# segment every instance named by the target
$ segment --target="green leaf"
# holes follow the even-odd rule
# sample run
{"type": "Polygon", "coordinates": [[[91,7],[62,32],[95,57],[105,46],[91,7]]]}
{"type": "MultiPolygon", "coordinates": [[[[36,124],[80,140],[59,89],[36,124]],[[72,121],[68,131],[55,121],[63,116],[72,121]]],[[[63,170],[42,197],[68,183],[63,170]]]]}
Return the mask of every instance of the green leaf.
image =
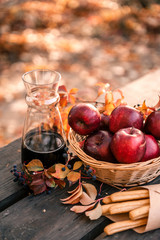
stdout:
{"type": "Polygon", "coordinates": [[[43,171],[44,169],[42,162],[38,159],[33,159],[33,160],[26,165],[26,166],[29,172],[30,171],[34,171],[32,172],[37,171],[43,171]]]}

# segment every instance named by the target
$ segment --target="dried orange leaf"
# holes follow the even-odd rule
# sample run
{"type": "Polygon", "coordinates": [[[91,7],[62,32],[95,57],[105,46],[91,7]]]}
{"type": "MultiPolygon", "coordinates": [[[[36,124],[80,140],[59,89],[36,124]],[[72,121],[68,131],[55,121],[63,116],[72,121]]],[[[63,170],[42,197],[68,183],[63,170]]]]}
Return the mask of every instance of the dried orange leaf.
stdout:
{"type": "Polygon", "coordinates": [[[61,202],[64,204],[73,204],[78,203],[80,198],[82,194],[82,187],[81,187],[79,192],[73,196],[73,197],[66,201],[61,202]],[[77,200],[77,201],[76,202],[76,200],[77,200]]]}
{"type": "Polygon", "coordinates": [[[98,91],[98,97],[105,93],[105,89],[104,88],[100,88],[98,91]]]}
{"type": "Polygon", "coordinates": [[[114,110],[115,106],[113,103],[107,103],[109,104],[105,105],[105,110],[104,114],[109,115],[110,115],[113,110],[114,110]]]}
{"type": "Polygon", "coordinates": [[[66,86],[64,85],[60,85],[58,89],[59,92],[68,92],[66,86]]]}
{"type": "Polygon", "coordinates": [[[93,200],[95,200],[97,195],[97,190],[95,186],[91,184],[87,183],[83,183],[82,185],[85,189],[89,197],[93,200]]]}
{"type": "Polygon", "coordinates": [[[66,182],[63,180],[58,179],[54,179],[56,185],[58,185],[61,189],[65,187],[66,186],[66,182]]]}
{"type": "Polygon", "coordinates": [[[88,205],[94,202],[94,200],[90,198],[86,192],[82,192],[81,199],[80,198],[80,203],[83,205],[88,205]]]}
{"type": "Polygon", "coordinates": [[[70,191],[66,191],[69,193],[74,193],[80,186],[79,184],[76,188],[70,191]]]}
{"type": "Polygon", "coordinates": [[[148,107],[146,104],[145,100],[144,100],[142,105],[140,106],[134,107],[138,110],[141,111],[142,115],[143,114],[144,119],[146,119],[149,114],[154,111],[154,108],[148,107]]]}
{"type": "Polygon", "coordinates": [[[67,106],[68,101],[67,100],[68,97],[66,95],[60,94],[60,99],[59,103],[62,108],[66,106],[67,106]]]}
{"type": "Polygon", "coordinates": [[[78,88],[72,88],[69,92],[69,94],[76,94],[78,92],[78,88]]]}
{"type": "Polygon", "coordinates": [[[80,179],[81,175],[79,172],[76,172],[72,171],[68,173],[70,174],[67,175],[68,182],[69,181],[74,183],[80,179]]]}
{"type": "Polygon", "coordinates": [[[104,87],[105,83],[99,82],[98,81],[95,85],[95,86],[104,87]]]}
{"type": "Polygon", "coordinates": [[[116,97],[118,98],[117,99],[115,103],[117,107],[117,100],[119,103],[119,99],[121,102],[123,102],[124,97],[123,92],[119,89],[113,91],[114,99],[116,98],[115,94],[116,96],[117,92],[120,96],[120,98],[116,97]]]}
{"type": "Polygon", "coordinates": [[[76,213],[82,213],[86,211],[87,210],[92,209],[95,205],[97,203],[93,203],[93,204],[86,206],[79,205],[75,206],[73,206],[70,210],[76,213]]]}
{"type": "Polygon", "coordinates": [[[84,214],[90,218],[90,220],[95,220],[101,217],[102,215],[102,210],[100,202],[99,202],[96,207],[92,210],[85,212],[86,213],[84,214]]]}
{"type": "Polygon", "coordinates": [[[99,86],[98,92],[98,96],[96,97],[98,97],[103,94],[106,93],[106,90],[107,92],[110,87],[110,84],[108,83],[105,84],[105,83],[100,82],[95,84],[98,86],[99,86]]]}
{"type": "Polygon", "coordinates": [[[75,195],[80,192],[81,192],[82,188],[82,187],[83,186],[79,185],[72,194],[68,197],[64,199],[59,199],[62,201],[66,201],[70,199],[75,195]]]}
{"type": "Polygon", "coordinates": [[[115,107],[119,106],[120,105],[127,105],[127,103],[123,101],[121,100],[123,99],[117,99],[115,103],[115,107]]]}
{"type": "Polygon", "coordinates": [[[44,175],[49,179],[53,177],[51,175],[49,169],[44,169],[44,175]]]}
{"type": "Polygon", "coordinates": [[[126,105],[128,104],[124,101],[124,97],[122,91],[118,89],[117,92],[120,93],[120,99],[119,97],[116,101],[115,99],[115,107],[119,106],[120,105],[126,105]]]}
{"type": "Polygon", "coordinates": [[[69,171],[68,167],[60,163],[56,164],[52,167],[53,168],[53,172],[51,172],[51,168],[50,167],[49,170],[49,174],[53,177],[57,178],[58,179],[64,179],[68,174],[70,170],[69,171]],[[64,170],[65,168],[65,172],[64,170]]]}
{"type": "Polygon", "coordinates": [[[113,92],[111,91],[107,91],[105,95],[105,103],[106,105],[110,103],[113,103],[114,98],[113,97],[113,92]]]}
{"type": "Polygon", "coordinates": [[[27,169],[30,171],[42,171],[44,168],[42,162],[38,159],[34,159],[26,165],[27,169]]]}
{"type": "Polygon", "coordinates": [[[76,161],[73,166],[73,170],[77,170],[77,169],[81,168],[82,164],[83,165],[82,161],[76,161]]]}
{"type": "Polygon", "coordinates": [[[80,202],[80,196],[79,198],[75,199],[71,204],[76,204],[80,202]]]}
{"type": "Polygon", "coordinates": [[[142,106],[141,107],[141,111],[146,111],[148,107],[147,108],[146,101],[144,99],[142,106]]]}
{"type": "Polygon", "coordinates": [[[68,100],[71,104],[75,104],[76,100],[75,96],[73,96],[70,94],[69,93],[68,100]]]}
{"type": "Polygon", "coordinates": [[[119,106],[121,104],[127,104],[123,101],[124,97],[122,91],[118,89],[119,90],[111,91],[109,88],[106,92],[105,97],[105,114],[110,115],[112,111],[113,111],[115,107],[119,106]],[[116,96],[114,95],[118,94],[118,96],[116,96]]]}

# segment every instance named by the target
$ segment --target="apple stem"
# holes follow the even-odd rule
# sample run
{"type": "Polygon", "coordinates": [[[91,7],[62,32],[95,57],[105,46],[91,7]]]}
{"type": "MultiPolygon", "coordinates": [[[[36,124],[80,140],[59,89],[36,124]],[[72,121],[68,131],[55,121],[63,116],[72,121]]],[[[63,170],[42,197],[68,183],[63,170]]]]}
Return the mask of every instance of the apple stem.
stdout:
{"type": "Polygon", "coordinates": [[[134,129],[133,125],[131,129],[131,134],[133,134],[134,130],[134,129]]]}

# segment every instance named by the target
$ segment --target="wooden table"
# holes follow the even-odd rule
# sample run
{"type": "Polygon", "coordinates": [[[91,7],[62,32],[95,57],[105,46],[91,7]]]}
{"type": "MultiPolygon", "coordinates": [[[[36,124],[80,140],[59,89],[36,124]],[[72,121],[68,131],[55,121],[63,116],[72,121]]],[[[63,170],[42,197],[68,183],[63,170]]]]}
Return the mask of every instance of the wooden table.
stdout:
{"type": "MultiPolygon", "coordinates": [[[[140,235],[131,230],[119,233],[112,236],[105,236],[102,229],[111,221],[104,217],[102,217],[95,221],[91,221],[83,214],[77,214],[69,210],[71,206],[61,204],[60,199],[66,197],[66,189],[61,190],[57,189],[50,194],[45,193],[37,196],[28,196],[27,192],[23,188],[13,181],[13,177],[10,171],[12,168],[13,164],[17,164],[20,169],[20,155],[21,139],[19,139],[0,149],[0,211],[1,209],[0,218],[0,239],[5,240],[43,240],[53,240],[76,240],[107,239],[112,240],[121,239],[140,240],[140,239],[147,240],[149,239],[160,240],[160,229],[156,230],[140,235]]],[[[142,78],[129,84],[122,89],[128,103],[132,104],[141,103],[144,99],[154,105],[158,100],[160,81],[160,70],[154,70],[142,78]]],[[[102,193],[111,193],[118,190],[105,184],[102,186],[102,193]]],[[[151,182],[152,184],[156,183],[160,183],[160,177],[151,182]]],[[[98,188],[101,184],[97,181],[96,184],[98,188]]]]}

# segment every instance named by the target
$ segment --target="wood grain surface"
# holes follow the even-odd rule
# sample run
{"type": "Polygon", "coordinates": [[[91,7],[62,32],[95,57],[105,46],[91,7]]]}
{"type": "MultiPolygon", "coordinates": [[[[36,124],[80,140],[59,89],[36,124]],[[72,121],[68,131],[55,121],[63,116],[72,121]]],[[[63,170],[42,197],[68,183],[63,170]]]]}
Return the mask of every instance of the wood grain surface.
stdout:
{"type": "MultiPolygon", "coordinates": [[[[67,196],[67,188],[60,190],[58,188],[49,194],[44,193],[37,196],[28,195],[25,189],[13,181],[14,178],[10,172],[12,168],[13,164],[17,164],[20,170],[21,164],[21,156],[20,152],[21,144],[21,139],[19,139],[0,149],[0,175],[1,179],[0,184],[0,239],[5,240],[39,240],[43,239],[52,240],[90,240],[94,239],[99,240],[105,239],[114,240],[129,240],[160,240],[160,229],[155,230],[141,235],[131,230],[115,234],[112,236],[105,236],[103,232],[104,227],[111,222],[107,218],[103,217],[95,221],[91,221],[83,214],[77,214],[70,211],[71,205],[62,205],[59,199],[67,196]]],[[[129,84],[122,89],[126,98],[130,104],[140,103],[144,100],[154,102],[156,103],[159,92],[160,80],[160,70],[157,70],[142,78],[141,79],[129,84]]],[[[102,194],[108,193],[109,194],[118,190],[106,184],[103,184],[102,189],[102,194]]],[[[160,176],[153,181],[149,184],[160,183],[160,176]]],[[[95,183],[98,190],[101,184],[101,183],[97,181],[95,183]]]]}

